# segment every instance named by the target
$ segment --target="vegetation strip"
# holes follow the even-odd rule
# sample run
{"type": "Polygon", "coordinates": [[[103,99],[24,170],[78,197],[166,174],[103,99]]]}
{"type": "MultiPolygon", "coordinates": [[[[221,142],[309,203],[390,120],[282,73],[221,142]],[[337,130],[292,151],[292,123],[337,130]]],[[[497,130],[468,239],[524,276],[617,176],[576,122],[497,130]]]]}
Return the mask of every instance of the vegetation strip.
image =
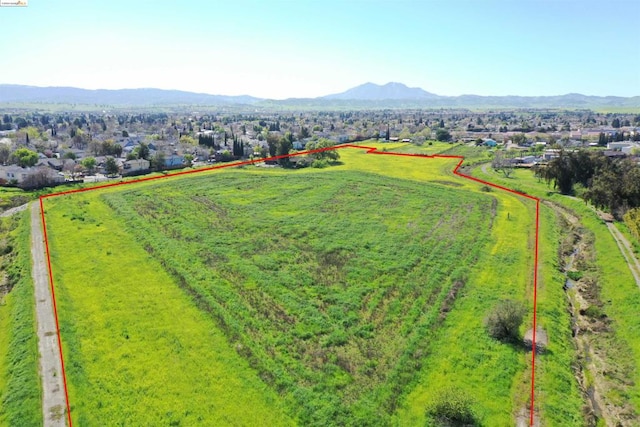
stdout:
{"type": "MultiPolygon", "coordinates": [[[[530,417],[530,425],[534,426],[535,416],[535,376],[537,307],[536,303],[537,297],[538,272],[539,210],[540,199],[536,197],[465,174],[459,171],[465,157],[454,155],[429,155],[404,153],[382,152],[374,147],[347,144],[341,146],[324,148],[300,152],[290,155],[284,155],[276,156],[265,159],[244,161],[201,169],[184,171],[169,175],[147,177],[131,181],[112,183],[95,187],[78,189],[45,195],[40,197],[39,201],[46,248],[47,261],[49,268],[49,277],[53,299],[54,310],[57,324],[58,318],[54,289],[53,273],[51,267],[51,259],[47,236],[46,223],[43,206],[43,200],[47,198],[123,185],[143,182],[219,169],[258,163],[267,160],[274,160],[338,149],[347,148],[365,149],[370,154],[431,158],[460,159],[453,172],[457,176],[488,186],[500,189],[531,200],[536,201],[535,236],[534,269],[533,276],[534,280],[533,287],[533,320],[531,390],[530,417]]],[[[58,326],[57,334],[60,347],[60,354],[64,386],[65,390],[69,426],[72,425],[70,406],[62,349],[60,331],[58,326]]]]}

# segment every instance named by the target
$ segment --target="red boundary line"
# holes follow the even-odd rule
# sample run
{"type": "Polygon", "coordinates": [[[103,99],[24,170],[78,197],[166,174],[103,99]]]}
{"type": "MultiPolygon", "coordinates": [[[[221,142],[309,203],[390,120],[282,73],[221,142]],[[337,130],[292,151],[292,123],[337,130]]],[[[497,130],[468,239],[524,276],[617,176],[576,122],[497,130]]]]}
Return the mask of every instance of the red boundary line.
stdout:
{"type": "Polygon", "coordinates": [[[171,174],[154,176],[77,189],[42,195],[39,199],[49,275],[58,340],[66,404],[68,424],[72,427],[72,422],[66,375],[55,295],[54,285],[44,211],[43,200],[47,198],[60,196],[131,184],[199,173],[213,170],[265,162],[265,160],[274,160],[332,150],[347,148],[365,149],[370,154],[426,158],[460,159],[453,171],[454,175],[521,196],[536,202],[535,229],[534,268],[533,276],[534,280],[533,287],[533,321],[531,387],[530,419],[529,425],[534,427],[535,377],[536,346],[537,308],[538,267],[539,241],[539,215],[540,199],[536,197],[462,173],[459,170],[464,160],[464,156],[435,154],[431,155],[421,154],[399,153],[380,151],[377,148],[351,144],[343,145],[299,152],[294,154],[274,156],[268,158],[244,161],[198,169],[189,170],[171,174]]]}

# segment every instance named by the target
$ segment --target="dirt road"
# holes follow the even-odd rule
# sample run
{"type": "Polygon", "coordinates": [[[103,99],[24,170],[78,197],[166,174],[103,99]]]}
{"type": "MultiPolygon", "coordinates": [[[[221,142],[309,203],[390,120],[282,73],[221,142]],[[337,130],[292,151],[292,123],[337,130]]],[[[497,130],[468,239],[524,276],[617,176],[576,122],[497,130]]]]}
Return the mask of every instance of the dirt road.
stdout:
{"type": "Polygon", "coordinates": [[[56,324],[53,308],[52,296],[49,282],[43,233],[40,212],[40,205],[38,201],[31,204],[31,227],[32,245],[31,249],[33,262],[32,274],[35,286],[36,312],[38,339],[38,344],[40,359],[40,372],[43,391],[43,398],[42,407],[45,427],[53,427],[66,426],[66,404],[56,324]]]}
{"type": "Polygon", "coordinates": [[[28,206],[28,203],[12,208],[11,208],[1,213],[0,212],[0,217],[8,217],[18,212],[26,210],[28,206]]]}
{"type": "Polygon", "coordinates": [[[635,256],[631,245],[624,235],[611,223],[607,223],[608,228],[615,240],[628,265],[630,270],[633,275],[637,285],[640,287],[640,264],[635,256]]]}

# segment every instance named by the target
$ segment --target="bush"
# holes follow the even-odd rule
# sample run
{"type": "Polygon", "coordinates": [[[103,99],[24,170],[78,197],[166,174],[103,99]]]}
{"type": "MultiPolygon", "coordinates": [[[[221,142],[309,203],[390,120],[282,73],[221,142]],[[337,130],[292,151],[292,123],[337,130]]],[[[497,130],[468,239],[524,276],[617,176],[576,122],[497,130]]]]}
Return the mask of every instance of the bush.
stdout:
{"type": "Polygon", "coordinates": [[[435,425],[444,427],[448,426],[452,427],[465,426],[478,426],[479,424],[473,409],[473,401],[463,392],[457,389],[449,388],[441,392],[431,404],[427,407],[426,412],[427,419],[435,423],[435,425]]]}
{"type": "Polygon", "coordinates": [[[594,305],[590,305],[587,309],[583,311],[584,315],[591,318],[598,319],[606,317],[604,313],[599,307],[594,305]]]}
{"type": "Polygon", "coordinates": [[[317,159],[319,160],[314,160],[311,165],[311,167],[316,168],[324,168],[328,166],[328,161],[323,159],[317,159]]]}
{"type": "Polygon", "coordinates": [[[516,343],[519,339],[519,328],[523,321],[525,310],[521,303],[509,299],[501,301],[497,304],[487,318],[485,322],[489,335],[498,340],[516,343]]]}
{"type": "Polygon", "coordinates": [[[567,275],[571,280],[575,281],[579,281],[583,276],[583,272],[579,271],[569,271],[568,273],[567,271],[567,275]]]}

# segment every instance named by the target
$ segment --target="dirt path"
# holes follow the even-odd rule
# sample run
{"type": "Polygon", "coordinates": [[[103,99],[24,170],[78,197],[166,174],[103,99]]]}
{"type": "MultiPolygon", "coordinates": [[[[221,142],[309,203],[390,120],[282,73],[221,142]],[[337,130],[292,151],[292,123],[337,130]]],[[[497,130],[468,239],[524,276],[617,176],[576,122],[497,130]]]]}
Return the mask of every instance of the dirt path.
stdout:
{"type": "Polygon", "coordinates": [[[611,223],[606,223],[607,227],[611,233],[625,259],[638,287],[640,287],[640,264],[634,254],[631,245],[624,235],[611,223]]]}
{"type": "Polygon", "coordinates": [[[26,210],[28,206],[28,203],[12,208],[11,208],[1,213],[0,212],[0,217],[8,217],[18,212],[20,212],[26,210]]]}
{"type": "Polygon", "coordinates": [[[40,359],[40,372],[43,391],[43,398],[42,407],[45,427],[57,427],[66,425],[65,417],[66,405],[62,374],[59,345],[57,335],[56,321],[54,315],[51,291],[49,282],[40,212],[40,204],[36,200],[31,207],[31,226],[33,267],[32,274],[35,286],[36,312],[38,339],[38,344],[40,359]]]}

